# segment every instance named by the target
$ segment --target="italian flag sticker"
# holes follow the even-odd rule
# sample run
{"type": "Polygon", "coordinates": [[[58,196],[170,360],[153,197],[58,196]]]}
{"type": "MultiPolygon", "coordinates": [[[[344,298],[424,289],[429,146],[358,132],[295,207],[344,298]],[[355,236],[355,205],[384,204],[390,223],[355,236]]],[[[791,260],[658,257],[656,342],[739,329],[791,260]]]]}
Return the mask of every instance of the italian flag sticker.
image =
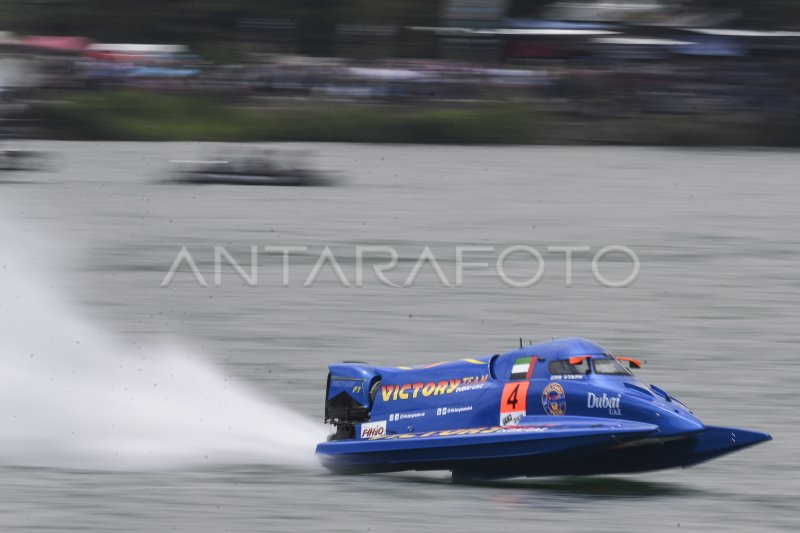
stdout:
{"type": "Polygon", "coordinates": [[[531,370],[532,359],[530,356],[525,358],[520,358],[516,360],[513,366],[510,379],[513,380],[522,380],[527,378],[530,368],[531,370]]]}

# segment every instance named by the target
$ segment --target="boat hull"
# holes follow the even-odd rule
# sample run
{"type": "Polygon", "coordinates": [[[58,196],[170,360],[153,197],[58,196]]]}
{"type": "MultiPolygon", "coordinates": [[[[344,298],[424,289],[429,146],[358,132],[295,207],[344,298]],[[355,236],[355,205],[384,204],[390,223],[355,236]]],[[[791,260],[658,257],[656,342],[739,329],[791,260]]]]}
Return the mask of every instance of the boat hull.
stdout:
{"type": "Polygon", "coordinates": [[[586,418],[567,422],[534,424],[521,426],[476,428],[393,435],[371,439],[352,439],[322,443],[317,446],[317,454],[328,469],[338,473],[362,473],[410,470],[441,470],[483,472],[487,473],[513,471],[515,475],[526,475],[554,460],[569,457],[583,457],[611,449],[623,443],[633,441],[654,433],[657,429],[656,425],[626,421],[602,421],[586,418]]]}
{"type": "Polygon", "coordinates": [[[451,470],[455,479],[491,479],[495,478],[633,473],[694,465],[772,439],[768,434],[747,430],[722,427],[705,427],[700,431],[660,438],[656,426],[628,421],[621,421],[615,425],[557,428],[542,425],[499,428],[482,428],[392,436],[391,438],[341,441],[319,444],[317,452],[326,468],[338,473],[352,474],[418,470],[451,470]]]}

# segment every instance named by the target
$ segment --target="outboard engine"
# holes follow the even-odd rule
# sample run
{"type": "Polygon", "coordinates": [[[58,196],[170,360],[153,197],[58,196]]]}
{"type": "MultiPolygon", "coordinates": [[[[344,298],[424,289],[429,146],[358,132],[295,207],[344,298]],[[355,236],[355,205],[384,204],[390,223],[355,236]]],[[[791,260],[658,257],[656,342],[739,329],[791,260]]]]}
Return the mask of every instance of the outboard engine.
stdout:
{"type": "Polygon", "coordinates": [[[336,431],[327,440],[339,440],[355,437],[355,424],[370,420],[370,413],[381,379],[375,368],[364,363],[345,362],[337,364],[329,365],[329,372],[327,380],[325,408],[324,415],[326,423],[331,423],[336,427],[336,431]]]}

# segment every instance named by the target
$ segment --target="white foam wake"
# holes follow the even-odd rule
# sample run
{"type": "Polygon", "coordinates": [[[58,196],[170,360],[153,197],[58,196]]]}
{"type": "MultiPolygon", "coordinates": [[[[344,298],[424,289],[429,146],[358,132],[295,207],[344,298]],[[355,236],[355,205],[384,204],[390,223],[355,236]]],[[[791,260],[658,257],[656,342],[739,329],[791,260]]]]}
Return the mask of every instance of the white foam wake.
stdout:
{"type": "Polygon", "coordinates": [[[228,380],[217,368],[177,349],[134,350],[115,341],[102,328],[79,317],[78,309],[54,292],[43,272],[37,274],[32,256],[10,241],[7,231],[0,235],[0,430],[0,464],[108,469],[171,468],[201,464],[247,464],[314,465],[313,445],[324,437],[323,427],[228,380]]]}

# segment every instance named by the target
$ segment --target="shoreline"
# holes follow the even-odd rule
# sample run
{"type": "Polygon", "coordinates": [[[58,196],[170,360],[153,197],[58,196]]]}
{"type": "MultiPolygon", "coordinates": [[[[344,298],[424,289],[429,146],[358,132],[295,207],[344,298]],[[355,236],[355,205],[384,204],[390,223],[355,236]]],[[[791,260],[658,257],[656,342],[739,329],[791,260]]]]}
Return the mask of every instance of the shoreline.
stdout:
{"type": "Polygon", "coordinates": [[[189,141],[237,142],[335,142],[449,145],[540,145],[597,146],[730,147],[792,148],[800,146],[800,127],[788,120],[779,123],[744,113],[734,115],[644,114],[613,118],[580,116],[561,110],[548,109],[536,101],[486,102],[411,105],[403,103],[365,104],[342,102],[305,101],[249,107],[238,106],[221,97],[153,94],[133,91],[78,92],[56,101],[39,100],[29,105],[20,117],[33,125],[38,137],[65,140],[189,141]]]}

